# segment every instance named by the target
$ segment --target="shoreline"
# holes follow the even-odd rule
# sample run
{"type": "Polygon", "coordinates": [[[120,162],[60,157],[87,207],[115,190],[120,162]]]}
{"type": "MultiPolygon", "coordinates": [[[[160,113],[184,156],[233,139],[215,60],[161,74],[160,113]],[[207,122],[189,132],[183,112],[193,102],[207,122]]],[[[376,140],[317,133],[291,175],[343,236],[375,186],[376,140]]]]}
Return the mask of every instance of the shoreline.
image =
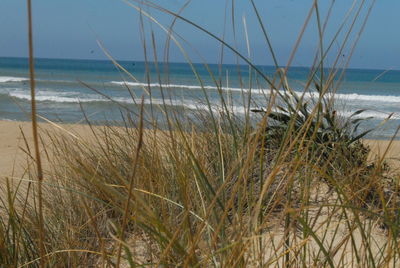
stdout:
{"type": "MultiPolygon", "coordinates": [[[[26,148],[25,140],[23,136],[25,136],[27,143],[30,148],[33,148],[32,138],[31,123],[30,121],[16,121],[0,120],[0,178],[9,177],[20,177],[24,175],[24,166],[26,166],[27,156],[23,149],[26,148]]],[[[363,143],[370,147],[371,151],[369,158],[372,159],[373,157],[385,155],[385,160],[389,163],[393,170],[400,169],[400,140],[394,140],[389,150],[386,152],[387,147],[390,143],[390,140],[368,139],[364,139],[363,143]]],[[[75,124],[61,123],[63,124],[56,124],[62,126],[64,130],[74,133],[81,137],[86,138],[90,136],[91,132],[90,126],[86,124],[75,124]]],[[[41,131],[63,131],[51,124],[40,122],[39,127],[41,131]]],[[[93,127],[100,127],[105,125],[96,125],[93,127]]]]}

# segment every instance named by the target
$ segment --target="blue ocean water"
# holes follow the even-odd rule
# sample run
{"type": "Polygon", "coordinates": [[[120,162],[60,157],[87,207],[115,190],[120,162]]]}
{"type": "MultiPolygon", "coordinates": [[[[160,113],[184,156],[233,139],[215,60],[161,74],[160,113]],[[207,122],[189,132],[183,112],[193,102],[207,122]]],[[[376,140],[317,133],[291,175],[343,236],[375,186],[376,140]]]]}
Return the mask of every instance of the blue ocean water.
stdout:
{"type": "MultiPolygon", "coordinates": [[[[118,68],[110,61],[50,59],[36,59],[35,63],[37,83],[37,94],[38,114],[50,120],[73,123],[84,122],[85,117],[94,122],[103,122],[107,120],[117,122],[123,119],[125,108],[138,113],[138,105],[143,94],[147,114],[151,112],[153,117],[162,117],[161,104],[180,111],[207,109],[206,96],[214,108],[221,105],[221,92],[231,109],[238,114],[244,113],[243,103],[248,103],[246,99],[251,91],[252,99],[251,108],[260,108],[266,105],[270,86],[246,66],[228,65],[209,65],[208,68],[200,64],[195,64],[194,69],[186,63],[148,64],[141,62],[119,62],[123,68],[118,68]]],[[[345,117],[360,109],[366,109],[357,117],[371,118],[361,126],[365,129],[380,126],[368,137],[382,139],[391,138],[400,122],[400,71],[367,70],[361,69],[347,69],[336,94],[336,104],[339,115],[345,117]],[[393,115],[385,124],[381,124],[389,115],[393,115]]],[[[30,93],[28,75],[28,61],[24,58],[0,58],[0,120],[29,120],[30,100],[30,93]]],[[[303,67],[291,67],[288,75],[290,86],[296,91],[301,92],[310,74],[310,69],[303,67]]],[[[271,66],[257,66],[261,71],[272,79],[277,70],[271,66]]]]}

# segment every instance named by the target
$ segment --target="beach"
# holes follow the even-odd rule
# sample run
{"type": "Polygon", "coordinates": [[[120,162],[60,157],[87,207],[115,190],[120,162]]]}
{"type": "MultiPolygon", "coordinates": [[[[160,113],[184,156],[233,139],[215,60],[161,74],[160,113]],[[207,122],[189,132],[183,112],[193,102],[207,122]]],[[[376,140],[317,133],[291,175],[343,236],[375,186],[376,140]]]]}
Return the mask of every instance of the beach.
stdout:
{"type": "MultiPolygon", "coordinates": [[[[15,121],[0,121],[0,177],[8,177],[19,178],[24,176],[26,167],[31,163],[30,158],[27,154],[27,144],[28,146],[34,156],[34,150],[32,128],[31,122],[15,121]]],[[[39,132],[43,134],[41,136],[45,144],[50,144],[50,142],[43,133],[47,131],[64,133],[71,132],[83,137],[87,137],[90,136],[90,129],[88,125],[68,124],[57,125],[62,127],[61,128],[49,123],[39,123],[39,132]]],[[[43,154],[44,164],[46,164],[45,158],[43,154]]]]}
{"type": "MultiPolygon", "coordinates": [[[[26,144],[24,138],[25,137],[32,153],[34,148],[33,149],[31,122],[17,121],[0,121],[0,171],[1,177],[12,177],[17,178],[23,176],[26,167],[29,162],[29,158],[26,153],[26,144]]],[[[362,141],[371,148],[370,159],[377,156],[384,157],[390,163],[393,169],[397,169],[399,167],[400,151],[400,140],[394,140],[388,151],[387,149],[391,140],[377,140],[367,139],[362,141]]],[[[91,137],[92,132],[88,125],[80,124],[61,124],[39,123],[39,129],[42,134],[48,131],[52,132],[67,133],[72,133],[84,139],[91,137]]],[[[50,141],[46,139],[46,135],[41,135],[41,136],[46,144],[51,145],[50,141]]]]}
{"type": "Polygon", "coordinates": [[[0,267],[295,267],[400,267],[400,136],[400,65],[395,53],[399,42],[389,27],[397,22],[399,4],[370,1],[249,1],[186,1],[180,4],[173,1],[104,1],[73,4],[68,1],[28,1],[25,6],[17,1],[8,1],[0,10],[6,23],[0,44],[0,267]]]}

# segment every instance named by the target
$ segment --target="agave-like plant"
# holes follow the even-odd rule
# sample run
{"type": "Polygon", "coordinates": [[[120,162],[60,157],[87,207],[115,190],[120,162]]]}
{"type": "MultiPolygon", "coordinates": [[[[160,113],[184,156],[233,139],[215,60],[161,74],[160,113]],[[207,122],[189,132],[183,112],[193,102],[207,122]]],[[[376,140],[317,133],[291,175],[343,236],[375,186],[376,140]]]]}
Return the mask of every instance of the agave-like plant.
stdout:
{"type": "Polygon", "coordinates": [[[282,137],[287,130],[293,133],[307,132],[302,133],[308,140],[312,140],[318,144],[322,144],[332,146],[337,143],[343,143],[349,146],[359,141],[375,128],[369,129],[363,131],[359,131],[360,125],[367,120],[371,119],[371,117],[363,118],[357,117],[365,111],[365,109],[358,110],[353,113],[347,118],[342,117],[338,115],[334,107],[333,102],[334,95],[324,94],[321,90],[319,84],[315,84],[316,91],[309,93],[309,97],[306,98],[305,93],[300,96],[294,91],[289,88],[279,93],[279,99],[282,103],[276,106],[275,111],[267,112],[262,109],[252,109],[252,111],[257,113],[262,112],[271,120],[266,128],[266,133],[268,137],[282,137]],[[308,123],[310,127],[305,127],[308,123]]]}

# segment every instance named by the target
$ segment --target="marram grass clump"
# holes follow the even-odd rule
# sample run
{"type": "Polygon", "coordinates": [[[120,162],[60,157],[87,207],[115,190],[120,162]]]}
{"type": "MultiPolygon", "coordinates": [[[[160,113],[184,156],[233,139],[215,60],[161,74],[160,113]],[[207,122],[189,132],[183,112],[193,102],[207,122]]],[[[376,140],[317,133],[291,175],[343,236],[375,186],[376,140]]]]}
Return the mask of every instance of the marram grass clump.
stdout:
{"type": "MultiPolygon", "coordinates": [[[[235,151],[232,133],[205,131],[203,126],[192,126],[191,131],[104,127],[95,127],[90,139],[50,133],[48,151],[51,169],[46,174],[47,179],[43,189],[47,260],[53,266],[61,263],[74,266],[100,265],[113,266],[119,261],[122,266],[144,265],[159,266],[287,266],[348,266],[380,265],[395,261],[397,254],[397,205],[398,192],[393,191],[389,197],[383,184],[388,182],[387,171],[365,157],[368,151],[362,146],[356,162],[351,147],[326,145],[327,154],[323,155],[312,148],[315,144],[307,138],[296,141],[294,136],[289,136],[286,142],[264,138],[264,128],[254,129],[235,151]],[[372,200],[366,193],[372,191],[375,196],[372,200]]],[[[35,240],[39,237],[34,227],[37,216],[36,203],[27,202],[22,198],[9,205],[16,211],[8,214],[24,218],[15,226],[26,229],[20,238],[35,240]]],[[[15,260],[19,263],[28,260],[25,251],[30,249],[22,247],[21,255],[15,260]]],[[[238,129],[237,137],[247,136],[238,129]]],[[[28,253],[38,257],[38,251],[28,253]]]]}

